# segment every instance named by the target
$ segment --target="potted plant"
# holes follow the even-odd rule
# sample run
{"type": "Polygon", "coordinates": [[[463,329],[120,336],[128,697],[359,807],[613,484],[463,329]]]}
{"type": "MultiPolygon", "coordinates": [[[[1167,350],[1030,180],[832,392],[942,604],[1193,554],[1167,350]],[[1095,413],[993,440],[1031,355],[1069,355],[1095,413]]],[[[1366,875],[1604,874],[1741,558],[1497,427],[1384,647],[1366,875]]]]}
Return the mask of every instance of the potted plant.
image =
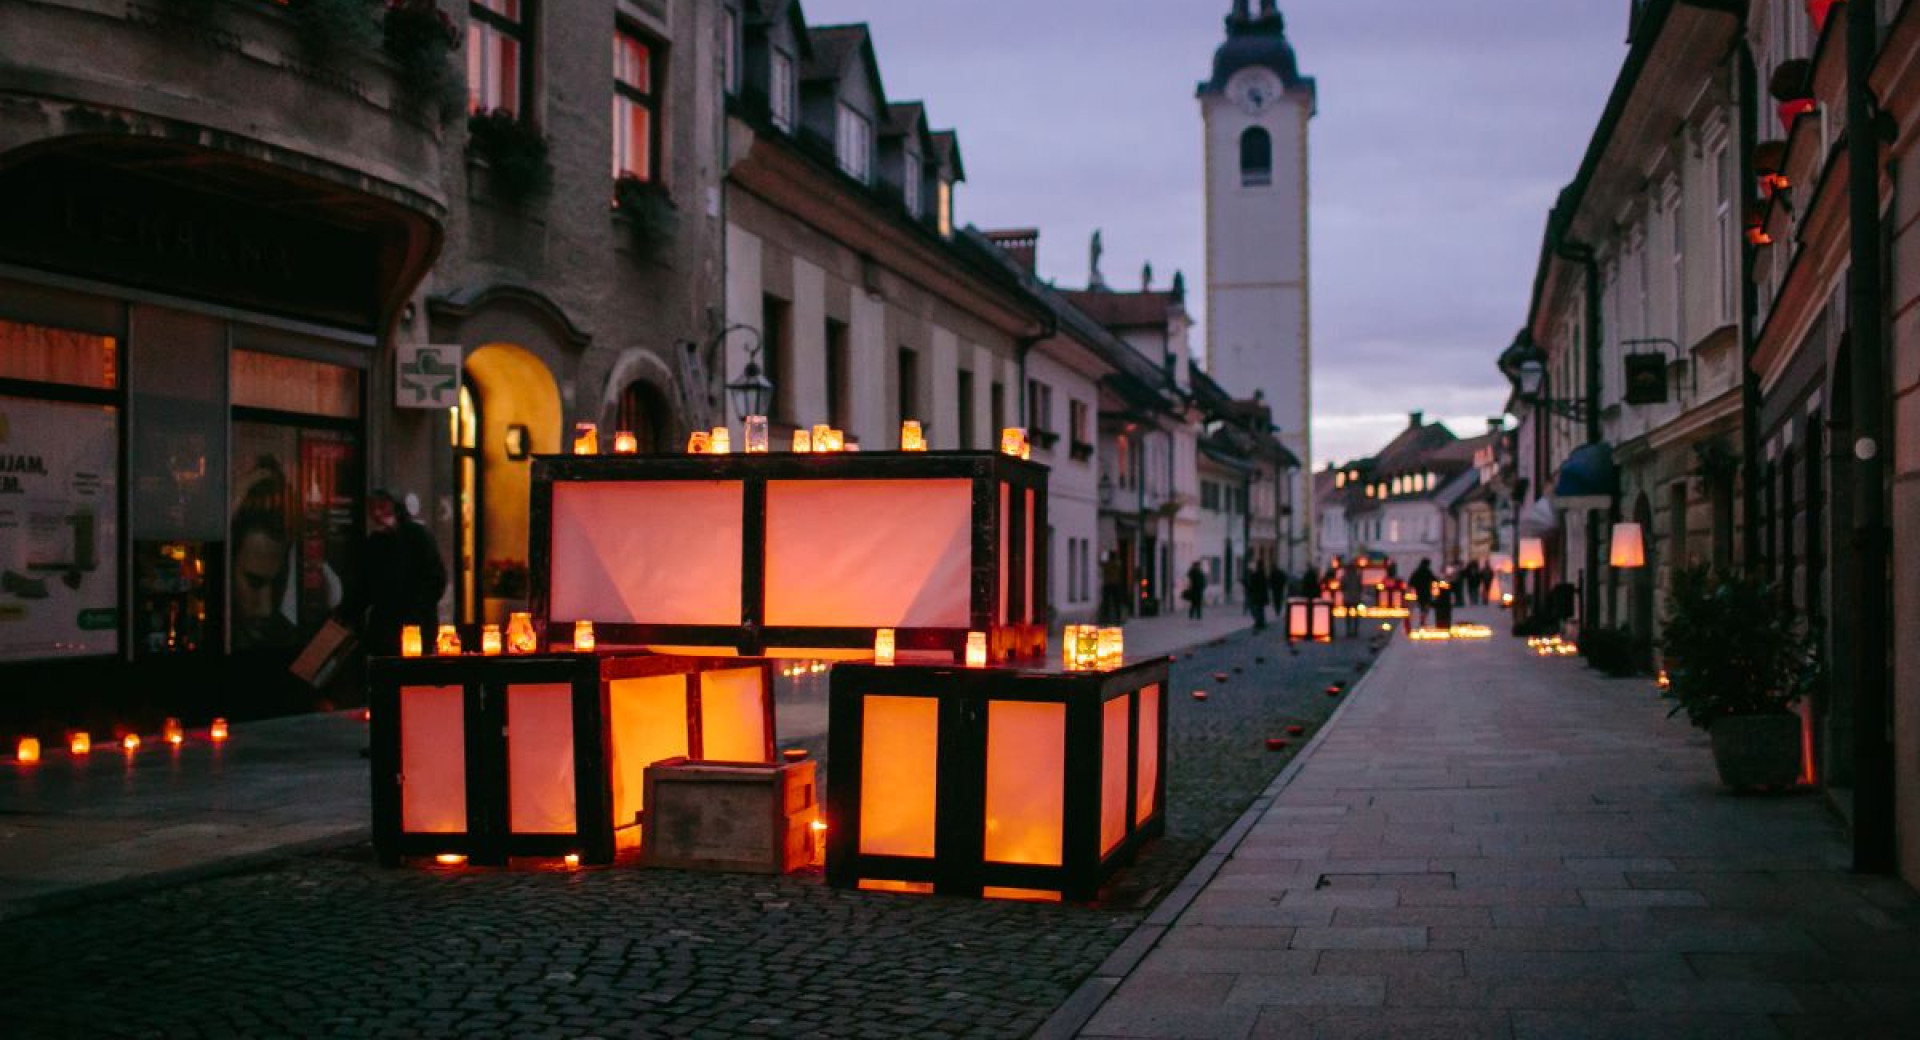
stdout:
{"type": "Polygon", "coordinates": [[[508,201],[520,201],[545,187],[549,176],[547,141],[531,123],[504,109],[473,113],[468,120],[470,153],[488,166],[489,186],[508,201]]]}
{"type": "Polygon", "coordinates": [[[450,77],[449,55],[461,45],[461,33],[434,0],[389,0],[383,19],[383,49],[398,66],[401,82],[415,97],[425,100],[437,99],[450,77]]]}
{"type": "Polygon", "coordinates": [[[1731,788],[1781,788],[1793,785],[1801,774],[1801,719],[1791,708],[1812,692],[1820,677],[1815,641],[1805,625],[1793,619],[1776,586],[1751,576],[1719,574],[1705,567],[1677,571],[1670,595],[1668,619],[1660,642],[1670,683],[1664,695],[1677,703],[1671,715],[1684,711],[1695,726],[1709,732],[1721,781],[1731,788]]]}
{"type": "Polygon", "coordinates": [[[630,175],[621,175],[615,182],[614,207],[628,228],[634,253],[647,255],[665,247],[674,239],[679,227],[679,213],[667,192],[658,185],[630,175]]]}

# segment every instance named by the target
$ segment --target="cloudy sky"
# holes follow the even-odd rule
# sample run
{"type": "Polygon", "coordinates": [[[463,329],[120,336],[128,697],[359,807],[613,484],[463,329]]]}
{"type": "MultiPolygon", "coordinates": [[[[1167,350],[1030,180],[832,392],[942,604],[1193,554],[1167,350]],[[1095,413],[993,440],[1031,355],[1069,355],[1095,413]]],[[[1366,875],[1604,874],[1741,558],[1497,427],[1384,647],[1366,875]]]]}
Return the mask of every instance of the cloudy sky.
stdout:
{"type": "MultiPolygon", "coordinates": [[[[1281,0],[1303,73],[1317,78],[1320,102],[1312,133],[1312,285],[1316,460],[1371,454],[1417,410],[1445,419],[1462,435],[1479,432],[1506,397],[1492,360],[1523,322],[1545,214],[1558,190],[1571,178],[1623,57],[1628,0],[1281,0]]],[[[1143,261],[1151,261],[1162,285],[1180,268],[1196,291],[1204,283],[1200,127],[1195,87],[1207,74],[1232,0],[802,0],[810,24],[865,21],[872,25],[883,82],[891,99],[924,99],[935,126],[957,128],[969,177],[959,196],[959,218],[983,227],[1039,226],[1042,272],[1064,286],[1085,284],[1088,237],[1104,229],[1103,271],[1116,287],[1135,287],[1143,261]]]]}

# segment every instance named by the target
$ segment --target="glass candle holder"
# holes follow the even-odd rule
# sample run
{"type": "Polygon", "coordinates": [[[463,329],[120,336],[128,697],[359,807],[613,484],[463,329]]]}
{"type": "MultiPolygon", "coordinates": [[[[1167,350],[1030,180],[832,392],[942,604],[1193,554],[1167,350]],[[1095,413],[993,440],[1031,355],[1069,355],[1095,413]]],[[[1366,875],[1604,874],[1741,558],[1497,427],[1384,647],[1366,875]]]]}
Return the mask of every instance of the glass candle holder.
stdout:
{"type": "Polygon", "coordinates": [[[743,451],[747,453],[768,453],[770,445],[768,421],[766,416],[755,415],[744,418],[743,451]]]}
{"type": "Polygon", "coordinates": [[[982,632],[968,632],[965,654],[965,666],[971,668],[984,668],[987,664],[987,645],[986,634],[982,632]]]}
{"type": "Polygon", "coordinates": [[[692,432],[689,436],[687,450],[688,454],[708,454],[711,450],[711,435],[709,431],[702,430],[692,432]]]}
{"type": "Polygon", "coordinates": [[[895,664],[895,646],[896,634],[893,628],[882,628],[876,630],[874,649],[875,664],[889,666],[895,664]]]}
{"type": "Polygon", "coordinates": [[[710,453],[715,454],[731,454],[730,430],[724,426],[718,426],[711,431],[710,440],[710,453]]]}
{"type": "Polygon", "coordinates": [[[1062,667],[1068,670],[1077,670],[1077,635],[1080,625],[1076,624],[1068,624],[1064,626],[1061,639],[1062,659],[1062,667]]]}
{"type": "Polygon", "coordinates": [[[454,625],[448,624],[439,626],[436,641],[436,655],[459,655],[462,651],[462,647],[458,632],[454,625]]]}
{"type": "Polygon", "coordinates": [[[184,743],[185,736],[183,726],[178,718],[170,717],[164,720],[162,731],[163,740],[168,744],[176,747],[184,743]]]}
{"type": "Polygon", "coordinates": [[[1097,637],[1099,663],[1102,667],[1109,668],[1118,666],[1123,660],[1123,634],[1121,629],[1117,627],[1100,628],[1097,637]]]}
{"type": "Polygon", "coordinates": [[[812,451],[817,452],[824,452],[831,451],[829,434],[831,430],[830,424],[813,424],[811,431],[812,451]]]}
{"type": "Polygon", "coordinates": [[[818,434],[816,437],[816,450],[822,450],[830,452],[842,452],[845,448],[844,431],[828,426],[825,435],[824,447],[818,434]]]}
{"type": "Polygon", "coordinates": [[[927,450],[923,429],[920,422],[916,420],[903,420],[901,427],[901,450],[905,452],[923,452],[927,450]]]}
{"type": "Polygon", "coordinates": [[[124,735],[121,741],[121,746],[124,751],[131,752],[136,752],[140,747],[142,742],[140,736],[134,733],[129,733],[124,735]]]}
{"type": "Polygon", "coordinates": [[[41,760],[41,748],[40,741],[34,737],[20,737],[16,749],[16,759],[22,763],[34,763],[41,760]]]}
{"type": "Polygon", "coordinates": [[[813,450],[810,431],[798,428],[793,435],[792,446],[791,450],[795,453],[809,453],[813,450]]]}
{"type": "Polygon", "coordinates": [[[1014,456],[1021,456],[1026,437],[1026,432],[1023,428],[1013,427],[1003,428],[1001,435],[1001,449],[1002,453],[1014,456]]]}
{"type": "Polygon", "coordinates": [[[410,658],[422,656],[423,644],[421,628],[417,625],[404,625],[401,632],[400,648],[401,656],[410,658]]]}
{"type": "Polygon", "coordinates": [[[1076,657],[1077,665],[1082,668],[1093,668],[1099,664],[1099,629],[1092,625],[1084,625],[1078,629],[1076,643],[1076,657]]]}
{"type": "Polygon", "coordinates": [[[501,628],[496,624],[487,624],[483,626],[481,638],[481,651],[483,655],[490,656],[498,655],[503,651],[501,628]]]}
{"type": "Polygon", "coordinates": [[[614,454],[637,454],[637,438],[631,431],[616,431],[613,446],[614,454]]]}
{"type": "Polygon", "coordinates": [[[586,653],[593,652],[596,648],[596,640],[593,627],[593,622],[589,620],[575,621],[573,636],[573,648],[575,652],[586,653]]]}
{"type": "Polygon", "coordinates": [[[532,654],[538,649],[537,637],[534,631],[529,612],[512,612],[506,632],[506,649],[511,654],[532,654]]]}
{"type": "Polygon", "coordinates": [[[575,426],[575,432],[573,442],[573,454],[578,455],[598,455],[598,444],[597,425],[592,422],[578,422],[575,426]]]}
{"type": "Polygon", "coordinates": [[[72,731],[68,736],[70,754],[77,756],[89,755],[92,749],[90,734],[85,731],[72,731]]]}
{"type": "Polygon", "coordinates": [[[219,717],[212,720],[209,729],[209,738],[214,742],[224,742],[228,739],[230,734],[227,720],[223,717],[219,717]]]}

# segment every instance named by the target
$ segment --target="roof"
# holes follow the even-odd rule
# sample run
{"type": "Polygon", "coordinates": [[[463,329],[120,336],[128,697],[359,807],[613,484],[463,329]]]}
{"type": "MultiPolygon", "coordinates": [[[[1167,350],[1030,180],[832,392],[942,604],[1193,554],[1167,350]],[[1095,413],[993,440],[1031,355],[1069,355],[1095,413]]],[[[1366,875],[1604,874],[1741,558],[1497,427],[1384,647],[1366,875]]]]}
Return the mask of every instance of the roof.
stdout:
{"type": "Polygon", "coordinates": [[[811,48],[801,63],[802,82],[839,81],[846,73],[848,63],[855,53],[862,54],[876,103],[884,112],[887,104],[868,25],[863,24],[811,26],[806,33],[811,48]]]}
{"type": "Polygon", "coordinates": [[[939,161],[951,171],[953,181],[964,182],[966,178],[956,131],[948,129],[931,132],[931,138],[934,152],[939,161]]]}
{"type": "Polygon", "coordinates": [[[1284,17],[1279,13],[1273,0],[1263,0],[1259,15],[1249,15],[1245,1],[1240,0],[1226,20],[1228,38],[1215,52],[1212,77],[1200,85],[1199,94],[1214,94],[1223,91],[1234,74],[1248,67],[1264,67],[1274,72],[1288,91],[1302,89],[1310,95],[1316,93],[1315,80],[1299,73],[1296,55],[1286,35],[1284,17]]]}
{"type": "Polygon", "coordinates": [[[892,102],[887,105],[880,132],[883,137],[899,136],[911,134],[917,130],[924,133],[927,127],[924,103],[918,101],[892,102]]]}
{"type": "Polygon", "coordinates": [[[1122,329],[1150,328],[1163,329],[1168,326],[1174,310],[1185,305],[1173,291],[1150,290],[1138,292],[1117,292],[1090,289],[1063,291],[1067,299],[1101,324],[1109,328],[1122,329]]]}

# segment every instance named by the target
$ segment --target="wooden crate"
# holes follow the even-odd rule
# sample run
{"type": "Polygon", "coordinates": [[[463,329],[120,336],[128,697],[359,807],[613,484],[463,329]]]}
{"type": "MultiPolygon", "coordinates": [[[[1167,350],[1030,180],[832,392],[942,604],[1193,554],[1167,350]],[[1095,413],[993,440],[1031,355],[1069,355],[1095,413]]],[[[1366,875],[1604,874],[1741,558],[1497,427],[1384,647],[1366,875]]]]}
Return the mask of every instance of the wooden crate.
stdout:
{"type": "Polygon", "coordinates": [[[642,863],[653,867],[756,873],[784,873],[810,866],[814,858],[813,824],[818,818],[815,763],[809,760],[782,764],[696,762],[673,758],[647,767],[645,778],[647,812],[642,841],[642,863]]]}

